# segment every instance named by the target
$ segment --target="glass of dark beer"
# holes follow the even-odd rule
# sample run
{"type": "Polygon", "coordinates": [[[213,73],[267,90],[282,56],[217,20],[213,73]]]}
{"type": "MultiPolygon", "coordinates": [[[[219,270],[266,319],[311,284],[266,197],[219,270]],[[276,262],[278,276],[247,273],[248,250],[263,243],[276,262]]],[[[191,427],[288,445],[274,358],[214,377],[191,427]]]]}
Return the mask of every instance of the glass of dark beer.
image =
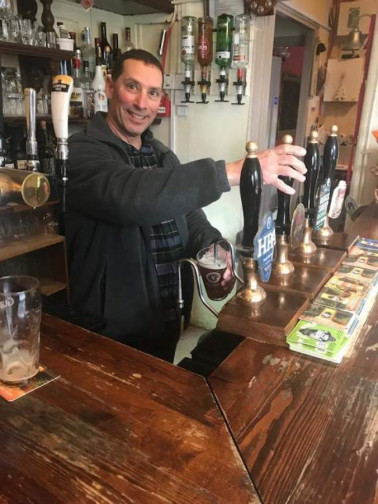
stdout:
{"type": "Polygon", "coordinates": [[[207,295],[211,300],[221,300],[225,298],[230,291],[233,285],[222,286],[222,281],[223,275],[227,267],[227,251],[218,244],[215,244],[200,250],[197,255],[197,260],[198,268],[203,280],[207,295]]]}

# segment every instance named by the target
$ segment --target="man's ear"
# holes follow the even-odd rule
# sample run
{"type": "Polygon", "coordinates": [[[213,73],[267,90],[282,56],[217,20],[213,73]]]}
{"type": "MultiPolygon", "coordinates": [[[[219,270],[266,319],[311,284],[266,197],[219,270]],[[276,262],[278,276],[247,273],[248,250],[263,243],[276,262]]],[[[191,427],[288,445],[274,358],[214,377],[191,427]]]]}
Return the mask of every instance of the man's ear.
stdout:
{"type": "Polygon", "coordinates": [[[114,88],[114,84],[112,79],[111,76],[108,75],[106,79],[106,81],[105,92],[108,99],[111,99],[113,95],[114,88]]]}

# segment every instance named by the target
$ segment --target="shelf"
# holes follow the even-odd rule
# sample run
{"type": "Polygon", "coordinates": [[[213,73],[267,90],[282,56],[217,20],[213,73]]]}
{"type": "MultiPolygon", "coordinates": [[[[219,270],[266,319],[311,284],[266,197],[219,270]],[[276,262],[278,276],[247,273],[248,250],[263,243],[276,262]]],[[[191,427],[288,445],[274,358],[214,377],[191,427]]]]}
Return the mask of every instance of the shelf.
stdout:
{"type": "Polygon", "coordinates": [[[44,295],[49,296],[56,293],[61,291],[67,288],[67,284],[63,282],[55,281],[51,279],[45,278],[40,278],[40,282],[41,292],[44,295]]]}
{"type": "Polygon", "coordinates": [[[16,213],[33,210],[33,212],[37,212],[44,209],[44,208],[54,206],[58,204],[59,202],[55,200],[52,200],[47,202],[43,205],[34,209],[30,206],[22,203],[11,203],[11,202],[6,205],[0,207],[0,217],[11,215],[16,213]]]}
{"type": "Polygon", "coordinates": [[[12,242],[1,246],[0,251],[0,261],[4,261],[24,254],[60,243],[64,242],[65,239],[64,236],[56,235],[50,234],[52,235],[39,235],[22,239],[22,240],[12,242]]]}
{"type": "MultiPolygon", "coordinates": [[[[4,116],[4,122],[10,125],[18,125],[22,124],[22,125],[26,124],[26,120],[25,116],[4,116]]],[[[86,124],[88,121],[88,119],[77,116],[69,116],[68,120],[70,124],[86,124]]],[[[36,122],[44,120],[49,123],[52,123],[52,115],[42,115],[36,114],[36,122]]]]}
{"type": "Polygon", "coordinates": [[[0,54],[9,54],[19,56],[29,56],[41,58],[45,58],[55,60],[69,59],[73,57],[74,53],[73,51],[69,51],[58,49],[48,48],[16,43],[0,41],[0,54]]]}

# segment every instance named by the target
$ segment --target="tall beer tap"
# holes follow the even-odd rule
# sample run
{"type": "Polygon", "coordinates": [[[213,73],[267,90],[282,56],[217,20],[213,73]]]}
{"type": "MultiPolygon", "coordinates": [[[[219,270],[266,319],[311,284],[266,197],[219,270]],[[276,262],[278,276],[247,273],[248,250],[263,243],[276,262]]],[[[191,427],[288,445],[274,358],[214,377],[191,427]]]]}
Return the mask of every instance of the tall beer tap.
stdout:
{"type": "Polygon", "coordinates": [[[68,120],[70,99],[73,87],[73,81],[72,77],[65,75],[58,75],[53,78],[51,96],[51,109],[54,130],[57,141],[57,171],[60,178],[60,185],[61,189],[60,200],[61,213],[60,220],[61,233],[64,229],[64,222],[63,217],[66,207],[66,192],[68,184],[69,155],[68,148],[68,120]]]}
{"type": "Polygon", "coordinates": [[[300,252],[304,255],[311,255],[318,249],[312,240],[312,234],[313,220],[316,214],[317,203],[316,199],[319,180],[320,164],[320,156],[318,140],[318,131],[312,130],[307,145],[307,151],[304,160],[307,171],[306,179],[304,183],[304,192],[303,201],[306,211],[306,219],[304,237],[299,247],[300,252]]]}
{"type": "Polygon", "coordinates": [[[237,294],[237,298],[244,302],[254,304],[256,307],[262,304],[266,297],[266,293],[258,283],[258,275],[255,262],[253,258],[253,241],[258,231],[260,207],[261,203],[262,185],[261,167],[257,156],[258,146],[255,142],[247,142],[246,146],[247,154],[242,169],[240,179],[240,192],[243,211],[244,223],[242,245],[239,249],[241,255],[244,278],[244,287],[237,294]]]}
{"type": "MultiPolygon", "coordinates": [[[[290,200],[291,196],[278,190],[278,206],[276,224],[277,248],[277,258],[273,266],[273,273],[277,275],[286,277],[294,272],[294,266],[288,258],[289,244],[289,239],[291,227],[290,208],[290,200]]],[[[282,144],[286,144],[291,145],[293,142],[293,137],[290,135],[285,135],[282,139],[282,144]]],[[[292,187],[294,181],[291,177],[285,176],[278,177],[291,187],[292,187]]]]}
{"type": "Polygon", "coordinates": [[[328,239],[333,235],[333,231],[329,224],[329,216],[328,214],[330,207],[332,196],[332,188],[333,180],[339,156],[338,129],[338,125],[332,125],[330,135],[329,135],[325,144],[323,156],[323,171],[324,179],[323,183],[328,184],[329,188],[329,196],[326,215],[323,227],[318,231],[317,236],[328,239]]]}
{"type": "Polygon", "coordinates": [[[25,110],[27,130],[26,151],[27,166],[27,170],[35,172],[39,171],[40,164],[38,154],[38,150],[36,136],[36,90],[32,88],[24,88],[25,104],[25,110]]]}

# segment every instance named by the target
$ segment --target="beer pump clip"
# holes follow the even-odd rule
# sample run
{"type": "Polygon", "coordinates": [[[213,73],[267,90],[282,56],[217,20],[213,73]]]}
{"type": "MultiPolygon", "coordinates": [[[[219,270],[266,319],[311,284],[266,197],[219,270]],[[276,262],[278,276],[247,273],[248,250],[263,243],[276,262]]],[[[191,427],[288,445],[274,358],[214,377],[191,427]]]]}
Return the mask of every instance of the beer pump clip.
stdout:
{"type": "MultiPolygon", "coordinates": [[[[73,81],[72,77],[65,75],[57,75],[52,80],[51,103],[51,108],[54,131],[57,141],[57,162],[58,174],[60,178],[60,185],[62,190],[61,195],[61,218],[65,212],[66,204],[66,192],[68,184],[69,155],[68,148],[68,122],[70,98],[72,93],[73,85],[73,81]]],[[[61,227],[64,221],[61,219],[61,227]]]]}

